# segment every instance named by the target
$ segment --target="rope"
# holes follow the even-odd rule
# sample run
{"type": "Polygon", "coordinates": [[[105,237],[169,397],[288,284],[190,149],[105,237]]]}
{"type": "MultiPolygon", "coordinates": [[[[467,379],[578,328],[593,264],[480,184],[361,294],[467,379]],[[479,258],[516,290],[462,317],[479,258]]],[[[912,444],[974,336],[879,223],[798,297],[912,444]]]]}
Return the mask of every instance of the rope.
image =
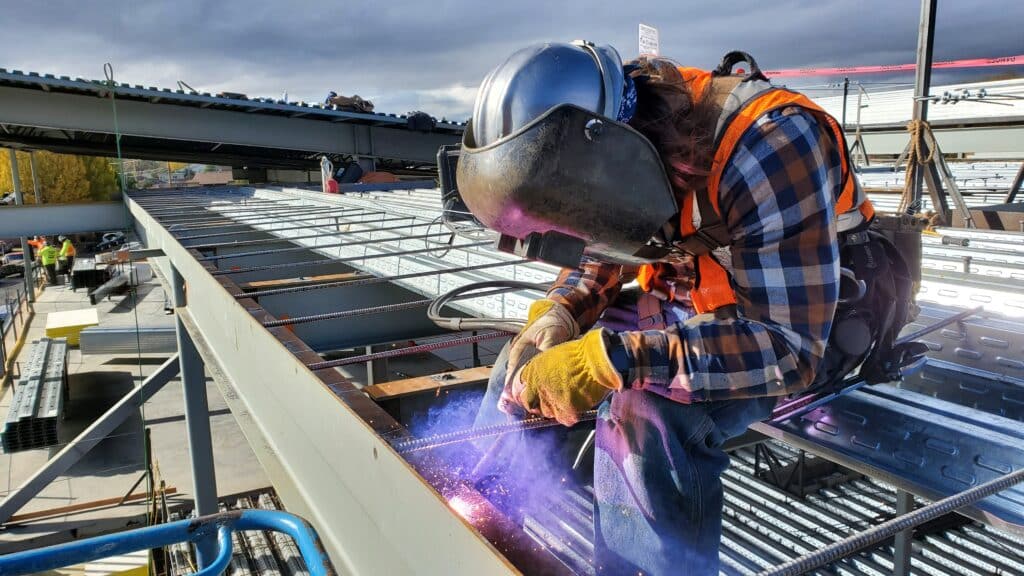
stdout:
{"type": "Polygon", "coordinates": [[[924,166],[932,162],[937,148],[934,144],[934,136],[931,128],[927,121],[919,120],[910,120],[907,125],[907,130],[910,134],[910,142],[908,147],[906,175],[899,210],[900,212],[912,215],[918,211],[921,206],[915,205],[914,192],[914,181],[918,166],[924,166]],[[922,153],[921,146],[925,143],[925,138],[929,139],[929,151],[926,157],[922,153]]]}

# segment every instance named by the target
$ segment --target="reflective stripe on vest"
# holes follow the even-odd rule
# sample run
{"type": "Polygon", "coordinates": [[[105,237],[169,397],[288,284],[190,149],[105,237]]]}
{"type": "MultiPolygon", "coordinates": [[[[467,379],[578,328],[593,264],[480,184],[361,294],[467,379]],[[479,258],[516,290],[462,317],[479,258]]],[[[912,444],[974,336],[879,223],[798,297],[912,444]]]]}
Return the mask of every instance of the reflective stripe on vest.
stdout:
{"type": "MultiPolygon", "coordinates": [[[[719,217],[719,185],[725,167],[742,136],[759,118],[777,109],[794,106],[807,110],[832,131],[840,150],[842,191],[836,202],[835,211],[837,215],[857,210],[866,221],[874,216],[874,209],[860,188],[848,165],[848,151],[842,129],[834,119],[804,95],[772,87],[766,81],[752,80],[758,84],[739,83],[726,98],[716,132],[716,147],[706,189],[698,192],[708,195],[707,202],[719,217]],[[746,93],[738,100],[734,97],[746,93]]],[[[707,313],[726,305],[736,304],[735,294],[731,286],[729,274],[711,252],[696,254],[697,283],[691,293],[692,304],[698,313],[707,313]]],[[[694,194],[687,194],[682,202],[679,231],[682,238],[696,233],[702,220],[694,194]]],[[[689,68],[678,68],[694,97],[700,97],[714,80],[711,73],[689,68]]],[[[659,265],[644,265],[638,272],[638,282],[645,291],[655,289],[659,265]]]]}

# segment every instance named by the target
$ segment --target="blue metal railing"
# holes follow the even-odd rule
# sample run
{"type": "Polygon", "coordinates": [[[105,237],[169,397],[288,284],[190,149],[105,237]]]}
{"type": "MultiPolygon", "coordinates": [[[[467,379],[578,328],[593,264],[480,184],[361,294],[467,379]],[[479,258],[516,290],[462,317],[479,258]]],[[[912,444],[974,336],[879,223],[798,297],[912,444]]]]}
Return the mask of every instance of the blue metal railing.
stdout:
{"type": "Polygon", "coordinates": [[[178,521],[16,553],[0,556],[0,574],[7,576],[26,575],[142,550],[157,548],[180,542],[196,542],[215,535],[218,543],[217,553],[211,563],[196,572],[194,576],[214,576],[223,573],[229,565],[232,555],[232,531],[267,530],[281,532],[293,538],[310,574],[314,576],[332,576],[334,572],[313,528],[300,517],[285,512],[264,510],[238,510],[178,521]]]}

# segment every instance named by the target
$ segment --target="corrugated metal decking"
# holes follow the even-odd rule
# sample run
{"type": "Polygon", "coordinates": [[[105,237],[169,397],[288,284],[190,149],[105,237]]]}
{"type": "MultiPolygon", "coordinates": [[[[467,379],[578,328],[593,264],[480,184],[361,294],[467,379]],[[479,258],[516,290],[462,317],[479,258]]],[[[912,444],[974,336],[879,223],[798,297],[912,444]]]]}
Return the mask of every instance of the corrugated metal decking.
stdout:
{"type": "MultiPolygon", "coordinates": [[[[474,561],[475,572],[500,572],[503,559],[487,557],[405,480],[390,443],[410,436],[406,427],[339,376],[333,368],[430,351],[467,368],[472,356],[451,351],[493,336],[487,333],[443,335],[417,312],[426,299],[469,283],[509,278],[540,283],[552,280],[557,270],[490,250],[488,234],[478,231],[468,238],[437,236],[440,197],[436,189],[333,195],[293,188],[252,188],[228,192],[192,191],[183,200],[203,208],[192,222],[167,211],[180,198],[175,192],[137,193],[128,201],[141,236],[166,253],[204,298],[183,312],[208,364],[216,364],[253,423],[246,434],[261,435],[272,449],[259,452],[290,510],[309,515],[337,557],[368,570],[448,569],[457,572],[468,563],[437,562],[428,552],[442,546],[474,561]],[[367,514],[373,536],[352,533],[352,514],[367,514]],[[307,373],[287,367],[286,353],[327,385],[305,381],[307,373]],[[264,379],[273,374],[290,383],[286,394],[264,379]],[[248,214],[240,205],[255,200],[262,209],[248,214]],[[223,346],[224,341],[246,342],[247,351],[223,346]],[[400,522],[388,522],[395,508],[407,511],[400,522]],[[320,449],[325,436],[340,439],[320,449]],[[353,414],[362,427],[347,427],[353,414]],[[357,540],[369,548],[351,548],[357,540]]],[[[853,393],[783,426],[760,425],[764,432],[926,497],[953,493],[1024,464],[1024,446],[1013,413],[988,413],[992,403],[973,404],[933,380],[936,373],[989,384],[989,394],[1016,394],[1024,382],[1008,352],[998,352],[999,341],[1016,353],[1024,348],[1024,336],[1011,318],[1024,315],[1015,292],[1014,263],[1024,255],[1024,236],[943,229],[939,235],[968,237],[970,246],[951,246],[940,238],[926,239],[921,299],[924,324],[982,302],[990,312],[928,337],[934,358],[919,380],[908,380],[906,387],[878,386],[853,393]],[[963,450],[949,452],[944,434],[956,430],[963,450]],[[903,443],[923,453],[906,461],[893,443],[903,443]]],[[[846,535],[837,522],[860,526],[826,498],[819,506],[831,513],[817,539],[805,514],[820,513],[813,499],[801,503],[761,494],[744,467],[741,451],[737,469],[725,477],[730,497],[723,551],[726,569],[743,573],[776,564],[846,535]],[[782,511],[800,510],[793,517],[779,518],[782,511]]],[[[408,461],[441,497],[472,502],[473,515],[465,519],[515,566],[534,570],[551,566],[551,554],[571,565],[589,557],[585,510],[553,516],[541,511],[524,526],[517,525],[429,453],[409,453],[408,461]],[[564,535],[563,545],[539,549],[521,539],[543,538],[564,535]]],[[[490,294],[456,303],[461,311],[483,317],[524,317],[535,293],[490,294]]],[[[1019,486],[964,512],[1024,533],[1024,510],[1019,486]]],[[[886,559],[877,552],[846,561],[848,573],[885,573],[886,559]]],[[[854,490],[846,507],[875,515],[854,490]]]]}

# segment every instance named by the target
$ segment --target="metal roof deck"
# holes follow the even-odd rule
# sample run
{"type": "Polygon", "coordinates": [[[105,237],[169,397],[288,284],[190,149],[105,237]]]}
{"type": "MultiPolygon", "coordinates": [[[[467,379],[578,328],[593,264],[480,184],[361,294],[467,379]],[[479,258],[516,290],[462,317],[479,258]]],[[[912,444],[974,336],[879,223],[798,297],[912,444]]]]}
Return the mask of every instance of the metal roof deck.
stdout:
{"type": "MultiPolygon", "coordinates": [[[[108,97],[112,91],[117,98],[155,103],[163,102],[184,106],[247,112],[296,118],[300,117],[331,122],[348,122],[408,129],[408,116],[404,114],[382,113],[364,113],[341,110],[333,105],[259,97],[235,97],[195,91],[178,90],[88,79],[79,77],[75,78],[0,68],[0,85],[37,89],[47,92],[63,92],[108,97]]],[[[446,121],[437,121],[436,131],[461,134],[466,123],[446,121]]]]}
{"type": "MultiPolygon", "coordinates": [[[[470,363],[469,344],[503,337],[487,333],[442,335],[421,314],[429,298],[456,286],[481,280],[513,277],[540,282],[553,278],[556,269],[492,251],[489,241],[464,238],[435,242],[440,196],[435,189],[329,195],[304,189],[264,187],[134,193],[127,201],[140,237],[165,253],[187,282],[192,297],[180,314],[212,372],[218,374],[250,440],[288,507],[309,517],[324,537],[335,562],[351,568],[395,573],[436,568],[452,573],[502,573],[511,567],[554,570],[550,553],[529,545],[531,539],[429,454],[397,454],[390,443],[410,432],[335,369],[377,358],[426,351],[470,363]],[[443,501],[454,496],[473,499],[481,517],[459,519],[443,501]],[[363,356],[339,355],[338,349],[378,345],[363,356]]],[[[1015,326],[1024,309],[1015,291],[1014,265],[997,261],[1024,258],[1024,235],[942,229],[945,234],[968,234],[978,247],[953,247],[926,240],[923,300],[926,304],[922,324],[988,296],[987,305],[1002,312],[968,320],[929,339],[934,358],[919,380],[852,393],[785,426],[759,425],[758,430],[929,498],[957,491],[1024,464],[1024,440],[1019,424],[1024,417],[1015,401],[1024,388],[1024,335],[1015,326]],[[978,269],[958,274],[941,267],[966,255],[978,269]]],[[[1024,501],[1019,487],[964,511],[973,517],[1013,530],[1024,530],[1024,501]]],[[[514,293],[477,298],[460,304],[461,310],[482,316],[523,316],[534,294],[514,293]]],[[[739,542],[777,533],[738,516],[725,521],[739,542]]],[[[762,564],[798,553],[800,546],[764,546],[762,564]]],[[[865,573],[885,573],[883,560],[853,560],[865,573]]],[[[949,543],[930,544],[940,557],[949,543]]],[[[783,534],[778,542],[806,539],[783,534]]]]}

